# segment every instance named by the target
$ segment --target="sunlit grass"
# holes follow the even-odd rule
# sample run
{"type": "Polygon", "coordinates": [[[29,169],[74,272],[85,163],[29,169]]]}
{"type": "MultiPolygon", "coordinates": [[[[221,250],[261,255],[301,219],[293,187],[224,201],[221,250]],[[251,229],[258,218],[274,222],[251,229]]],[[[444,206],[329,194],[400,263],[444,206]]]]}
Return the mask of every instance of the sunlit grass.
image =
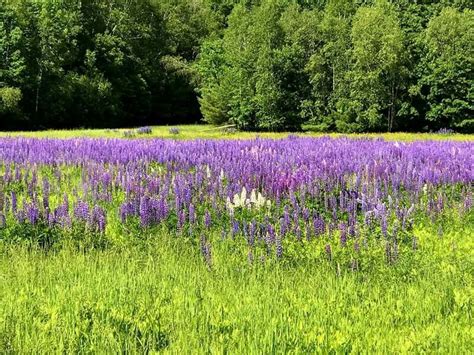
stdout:
{"type": "Polygon", "coordinates": [[[237,256],[233,257],[225,243],[215,244],[213,269],[209,270],[191,245],[184,241],[159,234],[144,244],[123,246],[118,249],[80,253],[67,247],[49,254],[23,246],[3,246],[0,251],[0,351],[22,353],[95,352],[103,353],[164,351],[171,353],[253,353],[375,352],[380,353],[416,352],[467,353],[473,347],[472,330],[472,261],[465,252],[472,246],[469,235],[460,235],[469,231],[458,226],[440,239],[429,226],[423,226],[414,231],[423,243],[423,250],[404,254],[396,266],[373,264],[370,272],[354,273],[344,270],[338,275],[336,268],[325,262],[307,263],[292,267],[276,262],[247,265],[237,256]]]}
{"type": "MultiPolygon", "coordinates": [[[[339,134],[333,133],[329,134],[307,131],[294,133],[288,132],[272,133],[264,132],[237,132],[227,131],[208,125],[177,125],[179,126],[152,126],[152,133],[140,135],[136,134],[133,138],[162,138],[185,139],[251,139],[257,137],[278,139],[286,137],[290,134],[295,134],[301,136],[305,136],[316,137],[328,135],[333,137],[346,136],[357,138],[365,137],[378,138],[395,141],[432,140],[443,140],[474,141],[474,135],[470,134],[447,134],[425,133],[378,133],[356,134],[339,134]],[[179,134],[173,134],[169,129],[173,127],[178,127],[179,134]]],[[[0,132],[0,137],[16,137],[53,138],[79,138],[83,137],[98,138],[124,138],[125,131],[136,131],[136,128],[114,129],[87,129],[53,130],[22,132],[0,132]]]]}

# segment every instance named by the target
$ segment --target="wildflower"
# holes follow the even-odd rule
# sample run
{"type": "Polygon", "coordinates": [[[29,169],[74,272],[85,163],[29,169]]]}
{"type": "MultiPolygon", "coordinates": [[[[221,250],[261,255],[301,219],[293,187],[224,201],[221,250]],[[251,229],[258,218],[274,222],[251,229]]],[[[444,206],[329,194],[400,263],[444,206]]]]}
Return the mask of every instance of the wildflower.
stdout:
{"type": "Polygon", "coordinates": [[[330,244],[326,244],[325,249],[326,256],[327,256],[329,261],[333,260],[332,259],[332,253],[330,244]]]}

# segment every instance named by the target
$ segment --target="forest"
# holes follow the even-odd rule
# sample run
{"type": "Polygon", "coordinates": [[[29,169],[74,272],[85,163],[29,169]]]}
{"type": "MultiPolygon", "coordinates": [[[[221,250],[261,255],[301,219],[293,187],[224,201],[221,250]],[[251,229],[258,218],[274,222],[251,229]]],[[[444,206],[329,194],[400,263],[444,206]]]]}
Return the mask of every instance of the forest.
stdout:
{"type": "Polygon", "coordinates": [[[214,125],[231,124],[241,130],[264,131],[300,130],[303,124],[323,132],[435,131],[474,132],[474,4],[468,0],[397,0],[173,0],[113,1],[85,0],[57,1],[0,0],[0,129],[38,130],[48,128],[109,127],[206,122],[214,125]]]}

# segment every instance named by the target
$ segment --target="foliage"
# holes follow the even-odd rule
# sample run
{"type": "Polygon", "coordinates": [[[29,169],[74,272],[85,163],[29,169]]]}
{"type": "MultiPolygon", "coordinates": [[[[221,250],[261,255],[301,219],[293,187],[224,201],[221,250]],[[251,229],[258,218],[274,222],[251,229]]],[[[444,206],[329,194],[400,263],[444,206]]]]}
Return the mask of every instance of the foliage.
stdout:
{"type": "Polygon", "coordinates": [[[86,127],[123,127],[137,125],[193,123],[201,119],[212,124],[235,124],[239,129],[265,131],[298,130],[304,122],[321,131],[360,132],[365,131],[435,131],[442,127],[472,133],[472,51],[472,4],[464,0],[423,1],[353,0],[224,0],[66,1],[38,1],[0,0],[0,129],[30,129],[86,127]]]}
{"type": "Polygon", "coordinates": [[[426,50],[426,54],[424,58],[425,74],[420,80],[421,91],[426,98],[428,106],[427,119],[434,122],[438,127],[452,127],[457,130],[474,131],[474,83],[473,79],[474,55],[474,11],[470,10],[461,11],[451,8],[444,8],[439,15],[431,19],[424,34],[424,43],[426,50]]]}

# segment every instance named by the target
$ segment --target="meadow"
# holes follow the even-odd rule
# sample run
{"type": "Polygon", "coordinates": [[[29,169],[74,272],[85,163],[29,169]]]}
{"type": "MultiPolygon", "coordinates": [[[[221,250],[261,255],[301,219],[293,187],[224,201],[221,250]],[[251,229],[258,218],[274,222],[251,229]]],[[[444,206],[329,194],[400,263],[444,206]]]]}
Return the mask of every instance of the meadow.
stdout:
{"type": "Polygon", "coordinates": [[[205,126],[180,126],[173,129],[169,127],[146,127],[139,130],[97,130],[2,133],[0,148],[0,353],[114,352],[213,353],[405,353],[417,352],[468,353],[474,346],[472,321],[474,224],[473,206],[474,148],[473,135],[408,134],[325,136],[309,132],[272,134],[224,132],[205,126]]]}

